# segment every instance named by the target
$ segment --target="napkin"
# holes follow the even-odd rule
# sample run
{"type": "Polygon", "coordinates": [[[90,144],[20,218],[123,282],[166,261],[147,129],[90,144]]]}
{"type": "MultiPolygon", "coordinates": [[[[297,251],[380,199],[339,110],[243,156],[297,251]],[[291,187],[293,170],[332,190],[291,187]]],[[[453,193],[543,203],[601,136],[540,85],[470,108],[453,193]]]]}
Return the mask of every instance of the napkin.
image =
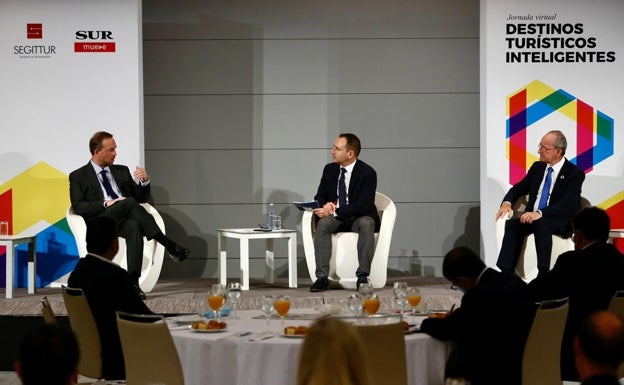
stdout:
{"type": "MultiPolygon", "coordinates": [[[[224,308],[223,306],[220,313],[222,318],[228,316],[231,311],[231,308],[226,306],[224,308]]],[[[204,312],[202,315],[207,318],[215,318],[216,315],[214,311],[212,310],[211,310],[204,312]]]]}

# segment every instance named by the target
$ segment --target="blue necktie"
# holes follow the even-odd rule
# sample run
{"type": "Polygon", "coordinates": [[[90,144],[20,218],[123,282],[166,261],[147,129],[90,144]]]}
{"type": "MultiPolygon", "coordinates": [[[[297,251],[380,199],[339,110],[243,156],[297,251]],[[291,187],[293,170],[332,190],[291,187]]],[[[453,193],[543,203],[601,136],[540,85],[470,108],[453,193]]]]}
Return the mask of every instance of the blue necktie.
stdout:
{"type": "Polygon", "coordinates": [[[547,206],[548,199],[550,191],[550,187],[551,185],[553,168],[548,166],[547,173],[541,195],[538,207],[538,210],[540,210],[547,206]]]}
{"type": "Polygon", "coordinates": [[[108,171],[106,170],[102,170],[101,173],[102,179],[102,183],[107,194],[113,199],[117,199],[119,196],[114,191],[107,176],[108,171]]]}
{"type": "Polygon", "coordinates": [[[341,168],[341,174],[339,179],[339,183],[338,190],[339,194],[338,199],[339,207],[345,207],[347,204],[347,196],[345,180],[345,176],[346,170],[345,168],[341,168]]]}

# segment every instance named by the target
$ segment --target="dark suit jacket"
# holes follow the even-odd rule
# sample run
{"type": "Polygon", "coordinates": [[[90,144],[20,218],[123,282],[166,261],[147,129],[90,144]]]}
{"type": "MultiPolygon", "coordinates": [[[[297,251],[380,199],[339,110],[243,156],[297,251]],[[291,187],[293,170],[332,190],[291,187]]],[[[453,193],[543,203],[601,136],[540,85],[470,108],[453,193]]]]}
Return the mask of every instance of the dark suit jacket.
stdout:
{"type": "MultiPolygon", "coordinates": [[[[548,219],[553,228],[558,229],[557,234],[570,234],[569,223],[571,218],[580,207],[580,200],[582,184],[585,178],[584,172],[566,159],[554,184],[550,198],[549,205],[541,210],[543,218],[548,219]]],[[[537,161],[532,165],[524,178],[510,189],[503,199],[513,204],[519,197],[529,194],[527,210],[534,206],[547,164],[545,162],[537,161]]]]}
{"type": "Polygon", "coordinates": [[[560,298],[569,297],[569,310],[562,345],[562,358],[561,362],[564,379],[578,381],[573,355],[573,340],[583,319],[594,311],[607,309],[610,301],[616,290],[624,289],[624,256],[611,244],[599,242],[587,246],[584,250],[569,251],[559,256],[552,270],[545,275],[537,278],[529,283],[529,293],[537,301],[560,298]]]}
{"type": "Polygon", "coordinates": [[[69,288],[82,288],[97,324],[102,347],[103,373],[105,379],[125,379],[125,369],[121,345],[116,323],[116,311],[120,311],[138,314],[153,314],[140,298],[134,288],[131,277],[127,271],[116,265],[102,260],[92,255],[88,255],[80,259],[74,270],[70,275],[68,281],[69,288]]]}
{"type": "MultiPolygon", "coordinates": [[[[370,166],[364,162],[358,159],[355,163],[348,187],[348,192],[349,198],[347,207],[341,207],[336,210],[337,219],[347,223],[351,223],[356,219],[363,216],[369,216],[375,220],[376,228],[378,232],[380,225],[380,220],[375,203],[375,197],[377,182],[377,178],[376,171],[370,166]]],[[[315,199],[322,206],[328,202],[336,202],[338,198],[337,193],[337,187],[340,170],[340,165],[333,163],[325,165],[315,199]]]]}
{"type": "MultiPolygon", "coordinates": [[[[103,205],[104,197],[96,172],[90,162],[84,166],[74,171],[69,175],[71,204],[75,213],[86,218],[97,216],[103,213],[106,209],[103,205]]],[[[124,197],[133,197],[140,203],[147,202],[150,194],[150,183],[143,187],[137,184],[133,179],[128,167],[121,165],[111,165],[109,167],[114,178],[121,192],[124,197]]]]}
{"type": "Polygon", "coordinates": [[[526,284],[517,276],[487,268],[474,288],[467,290],[462,299],[461,306],[444,319],[425,319],[421,325],[421,330],[436,339],[456,341],[457,366],[447,374],[451,375],[462,376],[470,380],[472,385],[495,384],[520,384],[522,355],[534,312],[534,306],[529,300],[526,284]]]}

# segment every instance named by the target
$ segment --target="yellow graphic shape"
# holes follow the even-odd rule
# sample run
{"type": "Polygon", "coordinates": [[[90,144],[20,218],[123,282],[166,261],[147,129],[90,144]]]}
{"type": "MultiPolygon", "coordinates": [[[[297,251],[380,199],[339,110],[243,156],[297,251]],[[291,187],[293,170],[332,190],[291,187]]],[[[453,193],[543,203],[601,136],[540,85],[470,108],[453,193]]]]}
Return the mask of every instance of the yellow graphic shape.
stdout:
{"type": "Polygon", "coordinates": [[[619,203],[623,201],[624,199],[624,191],[622,191],[600,203],[596,205],[596,206],[605,210],[606,210],[619,203]]]}
{"type": "Polygon", "coordinates": [[[52,224],[63,218],[70,204],[69,197],[69,183],[67,174],[60,171],[44,162],[40,162],[0,186],[0,195],[12,189],[13,233],[18,234],[42,220],[52,224]]]}

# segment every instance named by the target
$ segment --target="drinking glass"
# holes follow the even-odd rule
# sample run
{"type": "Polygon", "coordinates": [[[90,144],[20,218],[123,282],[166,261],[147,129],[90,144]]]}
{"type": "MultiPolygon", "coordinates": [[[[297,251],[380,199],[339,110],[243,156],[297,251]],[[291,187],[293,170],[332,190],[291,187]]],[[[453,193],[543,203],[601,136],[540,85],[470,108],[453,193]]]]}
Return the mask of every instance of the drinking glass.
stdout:
{"type": "Polygon", "coordinates": [[[358,317],[362,315],[363,309],[363,300],[362,296],[358,293],[353,293],[349,298],[348,303],[348,308],[349,310],[354,316],[358,317]]]}
{"type": "Polygon", "coordinates": [[[412,314],[416,314],[416,307],[420,304],[422,297],[419,289],[414,287],[409,287],[407,293],[407,297],[409,304],[412,309],[412,314]]]}
{"type": "Polygon", "coordinates": [[[213,284],[211,290],[210,294],[208,298],[208,303],[210,307],[215,313],[215,317],[218,321],[220,318],[220,312],[224,302],[226,293],[224,285],[220,284],[213,284]]]}
{"type": "Polygon", "coordinates": [[[377,295],[378,294],[373,293],[368,296],[364,297],[363,302],[363,306],[366,312],[369,316],[376,314],[380,307],[380,300],[377,295]]]}
{"type": "Polygon", "coordinates": [[[266,318],[266,331],[270,331],[269,323],[271,314],[274,310],[275,297],[272,295],[264,295],[262,299],[261,308],[261,310],[264,314],[266,318]]]}
{"type": "Polygon", "coordinates": [[[276,230],[281,230],[282,226],[282,219],[280,215],[274,215],[273,218],[273,229],[276,230]]]}
{"type": "Polygon", "coordinates": [[[374,290],[371,284],[367,282],[361,284],[358,290],[358,293],[364,297],[368,296],[372,294],[373,294],[374,290]]]}
{"type": "Polygon", "coordinates": [[[287,295],[281,295],[275,299],[274,304],[275,311],[278,313],[281,318],[281,328],[284,329],[284,319],[287,314],[289,311],[291,304],[291,300],[289,296],[287,295]]]}
{"type": "Polygon", "coordinates": [[[9,234],[9,222],[7,221],[0,221],[0,236],[8,236],[9,234]]]}
{"type": "Polygon", "coordinates": [[[237,305],[242,295],[242,288],[239,282],[233,282],[228,284],[227,291],[227,297],[228,303],[230,303],[232,307],[233,312],[232,317],[238,319],[237,314],[237,305]]]}
{"type": "Polygon", "coordinates": [[[407,297],[407,292],[408,286],[406,282],[395,282],[393,288],[394,298],[394,302],[398,307],[400,312],[403,313],[408,302],[407,297]]]}

